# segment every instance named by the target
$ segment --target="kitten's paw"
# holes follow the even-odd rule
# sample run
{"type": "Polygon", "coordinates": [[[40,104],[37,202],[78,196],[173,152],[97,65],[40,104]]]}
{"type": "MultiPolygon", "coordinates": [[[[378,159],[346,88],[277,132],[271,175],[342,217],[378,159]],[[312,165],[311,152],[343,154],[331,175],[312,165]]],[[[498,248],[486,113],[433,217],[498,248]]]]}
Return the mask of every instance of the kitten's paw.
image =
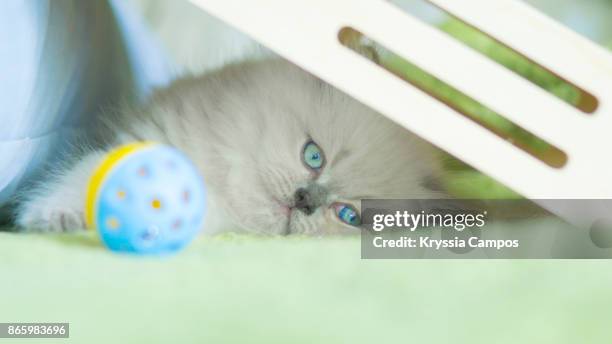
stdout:
{"type": "Polygon", "coordinates": [[[17,220],[17,224],[26,230],[49,232],[70,232],[85,229],[86,227],[83,212],[69,207],[53,206],[42,205],[34,203],[30,203],[25,205],[18,214],[17,220]]]}
{"type": "Polygon", "coordinates": [[[86,228],[84,213],[84,208],[87,184],[94,168],[98,165],[103,154],[100,150],[89,154],[78,161],[70,168],[65,170],[51,171],[46,181],[29,190],[23,190],[17,199],[21,201],[17,214],[16,224],[26,230],[62,232],[81,230],[86,228]]]}

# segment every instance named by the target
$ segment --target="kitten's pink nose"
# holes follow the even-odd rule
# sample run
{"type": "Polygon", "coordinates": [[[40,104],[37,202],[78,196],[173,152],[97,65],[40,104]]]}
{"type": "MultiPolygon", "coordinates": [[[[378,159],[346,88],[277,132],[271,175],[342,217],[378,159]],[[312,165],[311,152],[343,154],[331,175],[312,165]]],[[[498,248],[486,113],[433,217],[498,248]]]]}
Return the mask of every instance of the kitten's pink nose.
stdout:
{"type": "Polygon", "coordinates": [[[288,206],[281,204],[280,206],[280,210],[283,215],[288,216],[291,214],[291,210],[293,209],[288,206]]]}

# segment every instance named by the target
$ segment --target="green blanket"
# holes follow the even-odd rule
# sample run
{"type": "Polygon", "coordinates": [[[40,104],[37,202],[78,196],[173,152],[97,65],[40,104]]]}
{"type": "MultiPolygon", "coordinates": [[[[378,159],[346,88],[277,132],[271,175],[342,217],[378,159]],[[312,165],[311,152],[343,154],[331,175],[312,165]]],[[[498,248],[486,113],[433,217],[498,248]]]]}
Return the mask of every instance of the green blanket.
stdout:
{"type": "Polygon", "coordinates": [[[608,325],[612,308],[612,261],[434,261],[412,260],[375,261],[360,260],[359,238],[258,238],[238,236],[199,239],[184,252],[174,257],[146,258],[112,254],[99,246],[95,237],[90,233],[79,235],[30,235],[0,234],[0,270],[2,274],[0,310],[0,322],[70,322],[70,339],[16,341],[22,343],[374,343],[605,343],[612,337],[612,328],[608,325]]]}

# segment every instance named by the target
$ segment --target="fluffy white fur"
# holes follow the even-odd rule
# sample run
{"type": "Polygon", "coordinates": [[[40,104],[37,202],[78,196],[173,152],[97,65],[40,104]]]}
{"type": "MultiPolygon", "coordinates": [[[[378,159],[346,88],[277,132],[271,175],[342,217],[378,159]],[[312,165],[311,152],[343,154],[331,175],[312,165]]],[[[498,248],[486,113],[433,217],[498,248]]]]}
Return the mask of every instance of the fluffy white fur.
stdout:
{"type": "MultiPolygon", "coordinates": [[[[280,59],[270,59],[264,61],[237,63],[203,76],[183,79],[154,96],[148,105],[140,109],[128,109],[108,118],[110,148],[122,143],[138,140],[153,140],[176,146],[192,158],[205,178],[211,206],[205,227],[207,233],[231,230],[278,234],[322,234],[357,231],[338,219],[332,205],[338,202],[351,204],[358,209],[363,198],[434,198],[441,194],[426,187],[438,174],[437,161],[432,147],[384,117],[293,65],[280,59]],[[301,187],[316,187],[322,205],[309,215],[295,208],[294,193],[301,187]],[[302,160],[302,150],[308,139],[316,142],[324,152],[326,164],[317,174],[306,167],[302,160]]],[[[47,181],[28,193],[18,212],[17,222],[20,226],[45,230],[66,230],[83,227],[84,192],[89,175],[103,155],[104,149],[87,153],[70,168],[58,171],[47,181]]]]}

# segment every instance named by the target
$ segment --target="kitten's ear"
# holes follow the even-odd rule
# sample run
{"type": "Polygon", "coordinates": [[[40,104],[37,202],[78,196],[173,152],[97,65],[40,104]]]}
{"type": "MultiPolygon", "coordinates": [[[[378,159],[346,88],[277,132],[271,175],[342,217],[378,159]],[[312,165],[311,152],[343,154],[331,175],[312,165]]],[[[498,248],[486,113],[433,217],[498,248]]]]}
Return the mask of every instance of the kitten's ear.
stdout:
{"type": "Polygon", "coordinates": [[[380,64],[380,60],[378,52],[375,47],[373,43],[361,33],[353,29],[349,28],[345,28],[340,31],[338,36],[341,43],[345,46],[365,57],[377,64],[380,64]]]}

